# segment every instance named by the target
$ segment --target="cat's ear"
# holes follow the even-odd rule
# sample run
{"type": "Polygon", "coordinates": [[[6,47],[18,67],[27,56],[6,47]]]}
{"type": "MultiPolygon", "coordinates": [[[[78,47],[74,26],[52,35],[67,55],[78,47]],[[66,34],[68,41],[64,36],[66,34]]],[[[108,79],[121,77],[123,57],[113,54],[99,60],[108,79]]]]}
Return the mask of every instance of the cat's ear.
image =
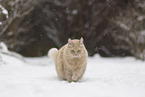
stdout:
{"type": "Polygon", "coordinates": [[[72,41],[69,37],[68,42],[68,46],[71,47],[72,47],[72,41]]]}
{"type": "Polygon", "coordinates": [[[84,45],[83,44],[83,38],[81,36],[80,41],[80,46],[84,45]]]}

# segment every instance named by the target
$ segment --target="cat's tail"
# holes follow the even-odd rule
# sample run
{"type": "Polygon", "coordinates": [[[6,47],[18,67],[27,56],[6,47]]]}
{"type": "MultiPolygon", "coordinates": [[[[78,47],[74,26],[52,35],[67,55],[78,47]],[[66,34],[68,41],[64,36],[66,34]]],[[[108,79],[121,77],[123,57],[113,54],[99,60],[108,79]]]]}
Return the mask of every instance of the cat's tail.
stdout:
{"type": "Polygon", "coordinates": [[[58,49],[56,48],[51,48],[48,52],[48,57],[54,60],[55,61],[58,53],[58,49]]]}

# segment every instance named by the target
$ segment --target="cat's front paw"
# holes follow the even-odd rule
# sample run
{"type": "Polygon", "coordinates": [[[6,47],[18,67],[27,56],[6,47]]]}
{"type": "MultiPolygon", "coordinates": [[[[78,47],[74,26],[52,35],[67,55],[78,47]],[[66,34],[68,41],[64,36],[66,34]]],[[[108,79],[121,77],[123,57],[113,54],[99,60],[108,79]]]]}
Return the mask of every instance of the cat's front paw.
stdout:
{"type": "Polygon", "coordinates": [[[73,74],[72,79],[73,81],[77,81],[78,79],[78,77],[74,75],[73,74]]]}

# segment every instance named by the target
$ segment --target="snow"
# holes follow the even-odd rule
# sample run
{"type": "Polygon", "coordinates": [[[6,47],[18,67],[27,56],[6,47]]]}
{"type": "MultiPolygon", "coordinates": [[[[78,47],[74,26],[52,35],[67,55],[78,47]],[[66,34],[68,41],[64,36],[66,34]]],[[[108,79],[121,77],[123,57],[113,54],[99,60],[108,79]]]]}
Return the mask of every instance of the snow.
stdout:
{"type": "Polygon", "coordinates": [[[19,57],[11,56],[8,56],[10,55],[4,53],[0,53],[1,58],[2,62],[0,66],[0,97],[145,97],[145,62],[138,60],[135,59],[131,57],[121,58],[103,58],[98,55],[96,55],[93,57],[89,57],[88,60],[88,64],[85,75],[84,75],[83,79],[78,82],[75,82],[69,83],[65,81],[58,79],[55,69],[55,66],[53,61],[46,56],[42,57],[31,58],[27,58],[23,57],[19,54],[19,57]],[[20,56],[23,58],[23,60],[19,59],[20,56]]]}
{"type": "Polygon", "coordinates": [[[139,21],[143,21],[141,20],[145,19],[145,16],[138,16],[137,20],[139,21]]]}
{"type": "Polygon", "coordinates": [[[78,11],[77,10],[73,10],[72,12],[74,15],[78,13],[78,11]]]}
{"type": "Polygon", "coordinates": [[[2,13],[6,15],[6,18],[8,18],[8,11],[1,5],[0,4],[0,9],[2,9],[2,13]]]}
{"type": "Polygon", "coordinates": [[[6,43],[0,42],[0,51],[8,52],[7,46],[4,44],[6,43]]]}

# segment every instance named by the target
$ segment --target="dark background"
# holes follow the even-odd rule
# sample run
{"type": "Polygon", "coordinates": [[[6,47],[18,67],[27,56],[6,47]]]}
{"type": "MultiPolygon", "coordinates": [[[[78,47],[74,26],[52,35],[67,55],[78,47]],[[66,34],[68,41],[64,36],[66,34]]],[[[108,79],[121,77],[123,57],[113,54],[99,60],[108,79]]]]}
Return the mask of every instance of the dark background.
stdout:
{"type": "Polygon", "coordinates": [[[144,60],[145,56],[145,0],[0,0],[0,5],[4,7],[8,12],[8,16],[2,12],[2,8],[0,8],[0,22],[2,23],[0,26],[0,41],[4,41],[7,45],[10,50],[15,51],[25,56],[30,57],[41,56],[46,55],[49,49],[53,47],[59,48],[67,43],[68,38],[74,39],[75,38],[79,39],[80,37],[84,37],[84,43],[88,51],[90,56],[94,55],[94,54],[98,53],[102,56],[106,57],[127,56],[133,56],[140,59],[144,60]]]}

